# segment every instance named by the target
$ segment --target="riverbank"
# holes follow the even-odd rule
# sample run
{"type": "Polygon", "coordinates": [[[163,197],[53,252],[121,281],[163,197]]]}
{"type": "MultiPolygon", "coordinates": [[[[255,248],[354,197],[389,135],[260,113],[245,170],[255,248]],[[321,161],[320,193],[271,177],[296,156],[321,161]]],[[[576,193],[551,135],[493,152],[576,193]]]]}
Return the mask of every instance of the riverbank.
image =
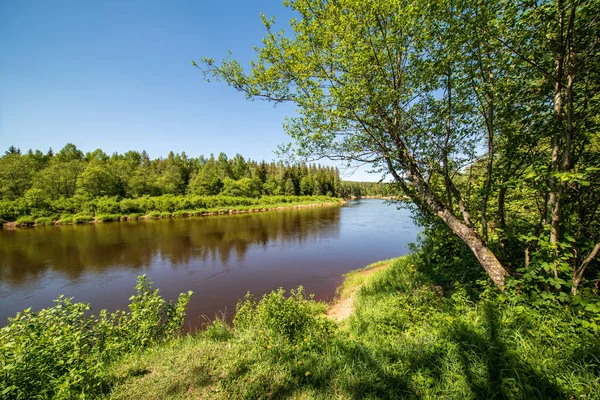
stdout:
{"type": "MultiPolygon", "coordinates": [[[[86,396],[116,399],[183,399],[296,398],[300,399],[363,398],[508,398],[531,399],[562,398],[595,399],[600,391],[600,340],[596,334],[576,324],[574,316],[561,308],[541,310],[510,300],[488,287],[475,296],[458,282],[451,285],[443,284],[436,266],[427,265],[418,253],[379,263],[348,274],[340,289],[338,305],[352,297],[352,311],[339,324],[326,316],[336,307],[311,300],[300,287],[287,295],[281,289],[258,299],[248,296],[238,304],[233,328],[219,319],[206,323],[204,331],[160,343],[144,350],[128,352],[124,357],[108,358],[100,364],[94,359],[94,372],[76,370],[79,360],[69,360],[68,375],[82,377],[88,389],[86,396]]],[[[48,354],[48,346],[21,346],[21,337],[3,338],[0,348],[0,357],[7,378],[15,382],[31,382],[30,375],[23,373],[13,377],[12,356],[27,360],[28,371],[34,370],[38,354],[22,354],[18,352],[42,351],[56,363],[41,364],[40,368],[63,364],[64,353],[70,354],[69,345],[78,350],[81,339],[77,335],[72,342],[60,344],[60,353],[48,354]]],[[[48,399],[58,392],[76,398],[80,381],[43,380],[48,399]]],[[[0,385],[0,390],[15,394],[21,388],[0,385]]],[[[23,340],[34,341],[36,336],[27,335],[23,340]]],[[[78,358],[87,356],[74,351],[78,358]]]]}
{"type": "Polygon", "coordinates": [[[340,302],[353,298],[353,310],[340,324],[325,316],[337,307],[309,301],[296,294],[287,300],[280,291],[258,301],[250,299],[240,305],[233,329],[218,320],[208,324],[204,332],[168,343],[131,356],[114,366],[112,373],[117,384],[111,394],[112,399],[289,398],[323,399],[340,398],[596,398],[600,385],[598,356],[600,347],[599,338],[580,328],[573,335],[569,314],[562,312],[543,312],[499,299],[491,292],[478,298],[470,297],[462,287],[444,287],[434,280],[418,256],[413,255],[371,265],[367,269],[348,274],[340,290],[340,302]]]}
{"type": "Polygon", "coordinates": [[[317,207],[341,205],[347,203],[343,199],[324,196],[308,196],[304,198],[298,196],[285,198],[281,196],[275,197],[265,197],[258,199],[239,198],[239,205],[194,209],[188,210],[164,211],[156,210],[145,213],[131,213],[127,214],[109,213],[95,213],[95,215],[82,213],[76,214],[64,214],[59,217],[36,217],[30,216],[20,217],[16,221],[4,222],[0,227],[7,229],[26,228],[53,225],[92,224],[119,221],[123,222],[156,219],[200,217],[221,215],[254,213],[259,212],[274,211],[292,208],[300,208],[317,207]]]}

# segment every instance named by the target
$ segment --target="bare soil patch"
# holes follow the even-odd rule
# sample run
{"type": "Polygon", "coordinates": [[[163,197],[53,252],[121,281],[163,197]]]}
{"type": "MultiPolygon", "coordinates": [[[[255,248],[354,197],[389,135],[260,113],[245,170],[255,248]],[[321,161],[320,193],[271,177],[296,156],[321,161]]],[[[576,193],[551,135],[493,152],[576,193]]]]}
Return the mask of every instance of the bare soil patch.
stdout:
{"type": "MultiPolygon", "coordinates": [[[[326,317],[336,322],[340,322],[348,318],[354,310],[354,302],[356,294],[366,281],[366,279],[363,284],[355,286],[345,298],[337,300],[328,309],[326,313],[326,317]]],[[[391,266],[391,263],[387,263],[367,270],[363,270],[358,272],[359,275],[366,278],[374,273],[391,266]]]]}

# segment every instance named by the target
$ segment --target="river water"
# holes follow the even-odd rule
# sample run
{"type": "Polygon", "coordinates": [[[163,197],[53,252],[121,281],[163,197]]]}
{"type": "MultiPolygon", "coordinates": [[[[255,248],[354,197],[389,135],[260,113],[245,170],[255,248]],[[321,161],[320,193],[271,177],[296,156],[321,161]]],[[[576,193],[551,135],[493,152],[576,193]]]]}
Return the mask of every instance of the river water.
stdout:
{"type": "Polygon", "coordinates": [[[192,290],[194,294],[188,308],[186,327],[192,330],[221,312],[231,320],[237,301],[249,291],[258,296],[280,287],[288,289],[301,285],[318,300],[331,300],[345,273],[379,260],[400,256],[409,252],[407,244],[416,240],[419,229],[412,223],[409,212],[377,199],[350,201],[345,206],[328,206],[226,216],[69,226],[60,226],[0,231],[0,326],[4,325],[8,317],[28,307],[35,309],[51,306],[58,295],[62,294],[91,304],[94,313],[105,307],[110,311],[126,308],[138,275],[146,274],[165,298],[174,299],[181,292],[192,290]]]}

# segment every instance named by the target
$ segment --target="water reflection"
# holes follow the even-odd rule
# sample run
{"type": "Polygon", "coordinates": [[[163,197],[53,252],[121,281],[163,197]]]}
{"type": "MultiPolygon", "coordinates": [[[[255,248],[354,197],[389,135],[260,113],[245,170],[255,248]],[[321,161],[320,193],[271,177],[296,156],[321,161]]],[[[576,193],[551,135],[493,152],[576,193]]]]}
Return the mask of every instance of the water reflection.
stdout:
{"type": "Polygon", "coordinates": [[[320,207],[301,210],[289,210],[259,214],[242,214],[204,218],[141,221],[130,223],[110,223],[93,225],[50,227],[0,232],[0,280],[13,286],[24,284],[40,278],[49,269],[63,274],[73,281],[79,280],[83,274],[93,271],[104,272],[112,268],[126,268],[139,269],[152,263],[156,258],[174,265],[201,263],[219,264],[226,268],[233,258],[237,264],[242,264],[250,246],[259,246],[265,249],[273,242],[282,247],[300,245],[308,240],[316,240],[336,237],[339,233],[340,207],[320,207]]]}
{"type": "Polygon", "coordinates": [[[50,306],[59,293],[75,297],[75,301],[90,302],[94,310],[126,308],[138,275],[146,274],[166,298],[173,299],[181,292],[193,290],[194,294],[188,308],[188,325],[193,328],[205,321],[201,315],[212,317],[220,310],[226,310],[228,318],[232,316],[237,301],[249,291],[259,296],[279,287],[288,289],[302,285],[318,299],[330,299],[345,272],[379,260],[399,256],[407,252],[407,243],[414,240],[418,232],[407,212],[398,210],[377,199],[350,203],[342,207],[321,207],[215,217],[40,228],[0,232],[0,326],[10,316],[28,307],[35,309],[50,306]]]}

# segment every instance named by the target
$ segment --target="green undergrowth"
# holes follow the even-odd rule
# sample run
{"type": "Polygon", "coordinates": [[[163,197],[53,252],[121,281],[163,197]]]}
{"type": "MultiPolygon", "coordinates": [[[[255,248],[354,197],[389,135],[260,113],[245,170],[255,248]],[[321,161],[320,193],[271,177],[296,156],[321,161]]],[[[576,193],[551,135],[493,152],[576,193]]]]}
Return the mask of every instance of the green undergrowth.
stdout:
{"type": "MultiPolygon", "coordinates": [[[[78,213],[52,212],[47,210],[39,211],[33,211],[31,215],[26,215],[18,217],[15,222],[16,227],[25,227],[55,224],[60,225],[79,224],[95,222],[128,221],[135,221],[144,216],[148,219],[160,219],[190,217],[234,213],[275,210],[281,208],[328,203],[341,203],[342,199],[325,196],[263,196],[259,198],[233,197],[227,196],[166,196],[145,197],[133,199],[101,198],[66,209],[81,209],[86,211],[78,213]]],[[[0,226],[7,221],[0,220],[0,226]]]]}
{"type": "Polygon", "coordinates": [[[516,298],[500,295],[494,290],[481,288],[476,296],[460,284],[438,285],[439,270],[431,271],[420,256],[410,255],[393,261],[390,266],[363,280],[359,274],[350,274],[345,290],[355,290],[357,285],[362,284],[355,297],[355,314],[338,326],[323,316],[324,305],[306,297],[301,288],[286,297],[281,289],[259,300],[249,297],[239,303],[233,328],[218,320],[208,325],[204,331],[132,354],[114,365],[111,371],[113,386],[107,397],[118,399],[170,399],[205,398],[226,399],[249,398],[350,399],[401,398],[452,399],[502,398],[513,399],[594,399],[600,397],[600,341],[594,332],[582,328],[574,314],[567,309],[535,309],[516,298]]]}
{"type": "Polygon", "coordinates": [[[7,325],[0,329],[0,399],[79,399],[97,398],[109,392],[114,383],[110,367],[126,354],[138,352],[146,347],[173,338],[180,332],[185,314],[185,308],[193,292],[182,293],[176,302],[168,302],[159,295],[158,289],[151,289],[151,283],[141,275],[136,286],[136,292],[130,299],[129,310],[110,313],[105,310],[91,316],[89,304],[72,302],[72,298],[58,297],[55,306],[34,312],[29,308],[9,319],[7,325]]]}

